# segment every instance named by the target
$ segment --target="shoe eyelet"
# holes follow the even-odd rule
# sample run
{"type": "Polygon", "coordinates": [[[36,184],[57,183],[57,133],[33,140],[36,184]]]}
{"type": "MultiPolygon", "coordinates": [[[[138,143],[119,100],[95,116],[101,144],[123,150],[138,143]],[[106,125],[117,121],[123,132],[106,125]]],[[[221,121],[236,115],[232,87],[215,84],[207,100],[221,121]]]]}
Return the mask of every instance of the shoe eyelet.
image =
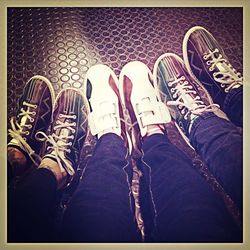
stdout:
{"type": "Polygon", "coordinates": [[[172,88],[170,90],[171,93],[174,93],[174,90],[176,89],[172,88]]]}
{"type": "Polygon", "coordinates": [[[213,69],[211,66],[209,69],[210,72],[214,70],[213,69]]]}
{"type": "Polygon", "coordinates": [[[36,115],[36,112],[34,111],[33,110],[32,115],[36,115]]]}
{"type": "Polygon", "coordinates": [[[225,84],[223,84],[219,85],[223,88],[225,87],[225,84]]]}
{"type": "Polygon", "coordinates": [[[75,115],[73,115],[73,119],[76,119],[78,117],[75,115]]]}
{"type": "Polygon", "coordinates": [[[25,131],[25,134],[28,135],[30,134],[29,131],[25,131]]]}
{"type": "Polygon", "coordinates": [[[206,61],[207,66],[208,65],[211,65],[211,61],[206,61]]]}
{"type": "Polygon", "coordinates": [[[28,128],[31,129],[32,127],[31,123],[29,126],[28,124],[28,128]]]}
{"type": "Polygon", "coordinates": [[[185,76],[181,76],[181,79],[184,80],[185,80],[185,76]]]}
{"type": "Polygon", "coordinates": [[[34,118],[30,118],[30,121],[33,122],[34,122],[34,118]]]}
{"type": "Polygon", "coordinates": [[[204,55],[203,58],[205,60],[209,59],[208,58],[207,55],[204,55]]]}
{"type": "Polygon", "coordinates": [[[62,114],[59,114],[59,118],[62,118],[62,114]]]}
{"type": "Polygon", "coordinates": [[[24,138],[23,137],[24,141],[28,140],[25,138],[24,138]]]}
{"type": "Polygon", "coordinates": [[[76,126],[76,122],[75,123],[74,121],[73,126],[76,126]]]}
{"type": "Polygon", "coordinates": [[[34,107],[36,110],[38,106],[36,105],[34,105],[34,107]]]}

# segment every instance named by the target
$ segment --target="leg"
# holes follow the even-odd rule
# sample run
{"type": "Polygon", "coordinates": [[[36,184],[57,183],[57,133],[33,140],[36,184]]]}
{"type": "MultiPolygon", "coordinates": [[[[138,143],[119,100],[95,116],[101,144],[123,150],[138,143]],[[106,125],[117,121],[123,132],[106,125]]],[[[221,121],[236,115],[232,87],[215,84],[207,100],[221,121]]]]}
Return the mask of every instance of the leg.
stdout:
{"type": "Polygon", "coordinates": [[[143,160],[144,164],[144,173],[148,173],[151,175],[150,180],[151,185],[152,199],[155,209],[155,229],[152,234],[156,240],[162,242],[232,242],[241,240],[239,232],[222,201],[209,185],[192,166],[192,161],[188,158],[166,138],[166,135],[158,135],[149,136],[145,139],[142,147],[144,152],[143,160]]]}
{"type": "MultiPolygon", "coordinates": [[[[11,212],[9,217],[10,225],[9,229],[11,240],[26,242],[39,242],[54,241],[50,232],[54,230],[52,223],[55,216],[56,200],[57,189],[63,188],[65,185],[69,184],[75,174],[75,170],[78,165],[78,157],[86,135],[86,118],[83,111],[84,103],[84,97],[79,90],[69,88],[61,91],[58,95],[55,103],[52,118],[50,134],[48,135],[41,131],[34,132],[38,141],[44,141],[44,137],[47,141],[45,154],[38,167],[33,173],[25,178],[10,195],[9,202],[9,208],[11,212]]],[[[12,156],[16,155],[15,159],[21,159],[26,156],[19,150],[17,154],[12,154],[12,156]],[[21,153],[22,157],[19,157],[21,153]]],[[[25,150],[27,147],[27,140],[21,140],[26,142],[25,150]]]]}
{"type": "MultiPolygon", "coordinates": [[[[235,224],[223,203],[206,182],[192,167],[192,162],[183,153],[170,143],[166,136],[166,130],[164,124],[170,121],[170,114],[157,95],[150,80],[150,71],[145,65],[139,62],[133,62],[126,64],[121,72],[122,78],[120,90],[123,95],[123,99],[130,115],[133,125],[134,133],[137,140],[132,141],[139,143],[133,148],[142,149],[142,171],[144,175],[145,184],[148,184],[155,215],[153,234],[153,240],[160,242],[222,242],[241,241],[240,235],[235,224]]],[[[187,126],[187,122],[182,125],[187,126]]],[[[172,70],[173,73],[178,70],[172,70]]],[[[144,218],[145,223],[147,218],[144,218]]]]}
{"type": "Polygon", "coordinates": [[[223,105],[223,109],[227,115],[230,120],[237,126],[243,127],[243,86],[240,87],[235,89],[233,89],[228,93],[226,97],[223,105]]]}
{"type": "Polygon", "coordinates": [[[131,192],[129,179],[125,169],[130,167],[127,159],[128,155],[127,149],[124,146],[123,140],[117,135],[110,133],[102,136],[98,141],[93,156],[87,165],[81,182],[69,205],[64,218],[63,235],[63,241],[72,242],[138,242],[140,238],[138,233],[133,211],[131,204],[131,192]]]}
{"type": "MultiPolygon", "coordinates": [[[[240,209],[242,208],[242,138],[234,125],[229,122],[214,115],[212,112],[217,105],[215,104],[206,105],[203,100],[195,81],[188,73],[181,58],[173,54],[168,53],[161,56],[158,60],[155,66],[155,71],[158,76],[158,82],[156,82],[161,91],[161,96],[173,110],[177,125],[190,140],[195,149],[199,152],[207,164],[211,171],[218,179],[228,193],[235,201],[240,209]],[[171,67],[175,67],[177,74],[170,71],[171,67]]],[[[234,89],[241,89],[239,87],[234,89]]]]}
{"type": "Polygon", "coordinates": [[[128,154],[125,144],[127,144],[124,127],[124,120],[117,90],[117,78],[112,70],[104,65],[96,65],[89,70],[85,79],[84,87],[88,101],[88,120],[91,133],[98,138],[98,140],[94,154],[92,158],[87,165],[82,180],[78,189],[72,199],[64,217],[63,236],[62,240],[72,242],[137,242],[141,239],[138,236],[137,228],[131,204],[130,196],[131,192],[129,179],[125,169],[129,169],[127,156],[128,154]]]}
{"type": "Polygon", "coordinates": [[[191,143],[207,164],[211,171],[227,192],[236,203],[242,213],[243,176],[243,145],[242,136],[233,124],[210,113],[205,113],[196,119],[191,129],[190,138],[191,143]]]}
{"type": "Polygon", "coordinates": [[[55,206],[56,186],[56,181],[53,175],[47,170],[36,170],[28,176],[26,170],[32,170],[33,164],[38,166],[40,162],[41,143],[36,140],[35,135],[38,132],[46,132],[50,122],[54,97],[53,89],[51,83],[45,78],[41,76],[34,76],[26,83],[22,96],[20,97],[18,111],[17,115],[11,119],[10,124],[9,135],[10,139],[8,145],[8,237],[8,242],[24,242],[51,241],[51,227],[53,212],[55,206]],[[14,178],[23,176],[18,183],[14,178]]]}
{"type": "Polygon", "coordinates": [[[15,189],[10,188],[8,191],[8,242],[29,242],[49,242],[54,240],[52,238],[53,234],[53,221],[55,214],[56,207],[57,187],[56,179],[52,172],[46,169],[41,168],[34,171],[17,185],[15,189]]]}

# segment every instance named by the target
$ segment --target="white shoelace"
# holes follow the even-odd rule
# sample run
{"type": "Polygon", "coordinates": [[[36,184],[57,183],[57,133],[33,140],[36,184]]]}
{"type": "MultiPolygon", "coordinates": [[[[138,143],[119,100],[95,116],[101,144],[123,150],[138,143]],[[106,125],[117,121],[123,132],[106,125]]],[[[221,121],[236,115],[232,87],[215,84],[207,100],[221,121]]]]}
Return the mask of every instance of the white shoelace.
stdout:
{"type": "Polygon", "coordinates": [[[219,105],[215,104],[205,105],[205,104],[198,95],[194,98],[189,94],[197,94],[197,93],[190,84],[186,81],[184,76],[183,76],[173,81],[168,83],[168,86],[171,87],[175,84],[177,85],[170,90],[173,94],[173,98],[178,98],[174,101],[167,101],[167,105],[174,106],[179,106],[179,109],[182,109],[180,113],[184,115],[184,119],[188,119],[188,115],[191,113],[194,115],[199,115],[205,111],[209,112],[210,111],[214,111],[213,108],[219,108],[219,105]],[[188,110],[188,112],[184,112],[186,111],[181,107],[186,107],[188,110]]]}
{"type": "Polygon", "coordinates": [[[207,61],[207,65],[211,65],[209,69],[209,71],[213,71],[216,67],[220,69],[222,66],[224,71],[214,72],[213,75],[214,80],[220,83],[221,83],[221,87],[225,87],[225,92],[229,92],[232,88],[238,85],[239,86],[243,84],[243,78],[240,73],[236,71],[230,63],[220,54],[216,59],[215,54],[216,53],[220,52],[219,51],[218,49],[213,50],[215,51],[210,52],[203,56],[203,58],[207,61]]]}
{"type": "Polygon", "coordinates": [[[13,116],[10,121],[11,128],[8,131],[10,136],[17,142],[18,146],[26,152],[29,156],[33,163],[37,166],[40,164],[41,159],[39,155],[35,153],[35,152],[26,141],[26,139],[22,137],[24,136],[22,135],[29,135],[29,131],[23,131],[23,128],[26,127],[29,129],[33,128],[31,124],[26,124],[26,120],[29,120],[31,123],[34,122],[34,116],[36,115],[36,111],[30,111],[30,108],[36,109],[38,105],[31,104],[24,101],[23,105],[27,107],[27,111],[23,108],[21,108],[21,113],[17,116],[21,117],[21,120],[20,125],[16,120],[15,122],[13,116]]]}
{"type": "MultiPolygon", "coordinates": [[[[68,142],[68,139],[74,139],[74,136],[76,123],[74,122],[68,123],[70,122],[63,122],[59,120],[58,120],[56,126],[55,124],[54,130],[61,129],[61,131],[59,136],[54,133],[51,135],[47,135],[43,132],[38,132],[36,135],[37,140],[50,142],[48,143],[52,144],[47,148],[48,150],[52,149],[51,155],[55,158],[58,164],[62,171],[66,171],[72,177],[75,173],[75,171],[71,164],[65,157],[65,152],[70,153],[71,151],[69,147],[72,145],[72,142],[68,142]],[[68,131],[72,131],[72,135],[68,135],[68,131]],[[65,129],[65,133],[62,132],[65,129]]],[[[76,115],[71,115],[59,114],[59,118],[72,119],[76,119],[76,115]]]]}

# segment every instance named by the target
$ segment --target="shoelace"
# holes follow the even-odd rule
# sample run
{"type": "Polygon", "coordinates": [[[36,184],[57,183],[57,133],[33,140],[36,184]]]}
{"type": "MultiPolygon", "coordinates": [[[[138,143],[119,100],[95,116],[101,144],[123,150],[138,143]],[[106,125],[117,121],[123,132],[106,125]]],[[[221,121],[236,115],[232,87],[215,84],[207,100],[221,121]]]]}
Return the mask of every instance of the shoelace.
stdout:
{"type": "MultiPolygon", "coordinates": [[[[71,164],[66,160],[65,156],[65,152],[69,153],[72,151],[68,148],[72,145],[72,142],[67,142],[69,138],[70,139],[74,139],[74,135],[75,131],[74,127],[77,126],[75,122],[70,123],[68,122],[63,122],[59,120],[57,120],[57,125],[55,125],[54,129],[55,131],[59,129],[65,129],[70,130],[73,134],[69,136],[70,135],[59,135],[59,136],[54,133],[51,135],[47,135],[43,132],[38,132],[36,135],[37,140],[50,142],[51,146],[48,146],[48,150],[52,149],[53,155],[56,159],[58,164],[61,169],[61,170],[65,170],[72,177],[75,173],[75,171],[71,164]],[[37,137],[40,135],[42,137],[37,137]]],[[[59,114],[59,118],[74,119],[76,119],[76,115],[71,115],[59,114]]]]}
{"type": "Polygon", "coordinates": [[[192,94],[197,94],[197,93],[190,84],[186,81],[184,76],[183,76],[173,81],[168,83],[169,87],[171,87],[175,84],[177,85],[170,90],[173,94],[173,98],[178,98],[174,101],[167,101],[167,105],[174,106],[179,106],[180,110],[182,108],[181,113],[182,114],[184,114],[184,119],[188,119],[188,115],[191,113],[195,115],[199,115],[203,112],[205,111],[209,112],[214,110],[211,108],[219,108],[219,104],[215,104],[205,105],[205,104],[198,95],[194,98],[189,95],[192,94]],[[189,110],[186,113],[182,107],[185,107],[189,110]]]}
{"type": "Polygon", "coordinates": [[[26,141],[26,139],[22,137],[24,134],[29,135],[29,131],[23,131],[23,128],[26,127],[30,129],[32,128],[32,124],[22,124],[22,119],[27,119],[31,122],[35,122],[33,116],[37,115],[35,111],[30,111],[29,108],[37,109],[37,105],[31,104],[24,101],[22,105],[27,106],[27,111],[23,108],[21,108],[21,113],[17,116],[22,117],[20,125],[17,121],[14,121],[14,117],[12,117],[10,121],[11,129],[8,130],[10,136],[17,141],[19,146],[28,154],[33,163],[37,166],[40,164],[41,158],[38,154],[35,153],[35,152],[26,141]]]}
{"type": "Polygon", "coordinates": [[[225,92],[229,92],[234,86],[243,84],[243,78],[240,73],[236,71],[230,63],[220,54],[216,59],[215,54],[216,53],[220,52],[218,51],[220,50],[216,49],[215,50],[204,55],[203,58],[207,61],[207,65],[211,65],[209,69],[209,71],[213,71],[218,65],[219,64],[223,64],[223,65],[226,70],[225,72],[221,71],[217,72],[214,72],[213,75],[214,80],[220,83],[221,83],[221,87],[225,87],[225,92]]]}

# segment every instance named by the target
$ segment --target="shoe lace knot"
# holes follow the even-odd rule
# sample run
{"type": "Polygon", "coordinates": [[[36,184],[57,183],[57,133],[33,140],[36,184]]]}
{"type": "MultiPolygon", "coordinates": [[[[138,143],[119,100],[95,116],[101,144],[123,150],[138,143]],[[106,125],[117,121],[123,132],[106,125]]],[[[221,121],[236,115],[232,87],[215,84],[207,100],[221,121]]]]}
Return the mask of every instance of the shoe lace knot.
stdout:
{"type": "Polygon", "coordinates": [[[41,159],[39,155],[35,153],[35,152],[27,142],[26,140],[27,140],[25,136],[28,136],[33,126],[32,124],[35,120],[37,105],[29,103],[25,101],[22,102],[23,106],[20,111],[20,112],[17,117],[19,118],[20,116],[20,122],[19,122],[12,117],[10,121],[10,129],[8,129],[9,134],[15,142],[17,142],[18,146],[28,154],[33,163],[37,166],[40,164],[41,159]]]}
{"type": "Polygon", "coordinates": [[[72,176],[76,173],[73,167],[71,162],[66,158],[65,154],[67,153],[71,153],[71,147],[73,143],[72,141],[73,141],[75,137],[76,127],[76,122],[73,120],[76,120],[77,116],[73,115],[59,114],[59,119],[57,120],[53,130],[55,132],[50,135],[48,135],[43,132],[37,132],[36,136],[37,140],[41,141],[45,141],[49,143],[47,150],[51,150],[51,154],[56,160],[58,164],[61,169],[66,171],[70,176],[72,176]]]}
{"type": "Polygon", "coordinates": [[[206,65],[210,65],[209,70],[210,71],[214,71],[216,68],[220,71],[216,72],[213,72],[213,77],[215,81],[219,82],[222,88],[225,88],[225,92],[227,93],[233,88],[238,87],[243,85],[243,78],[241,74],[242,73],[237,72],[233,67],[228,61],[226,58],[225,58],[220,54],[218,49],[216,47],[216,49],[207,53],[203,55],[203,59],[206,60],[206,65]]]}
{"type": "Polygon", "coordinates": [[[178,106],[182,115],[184,115],[184,119],[187,120],[190,113],[194,115],[199,115],[204,112],[214,111],[213,108],[219,108],[219,105],[215,104],[206,105],[201,99],[197,92],[190,83],[186,80],[185,76],[182,76],[173,81],[168,83],[169,88],[170,86],[170,91],[172,92],[172,96],[175,100],[171,101],[167,101],[167,105],[172,106],[178,106]],[[186,107],[187,111],[184,111],[186,107]]]}

